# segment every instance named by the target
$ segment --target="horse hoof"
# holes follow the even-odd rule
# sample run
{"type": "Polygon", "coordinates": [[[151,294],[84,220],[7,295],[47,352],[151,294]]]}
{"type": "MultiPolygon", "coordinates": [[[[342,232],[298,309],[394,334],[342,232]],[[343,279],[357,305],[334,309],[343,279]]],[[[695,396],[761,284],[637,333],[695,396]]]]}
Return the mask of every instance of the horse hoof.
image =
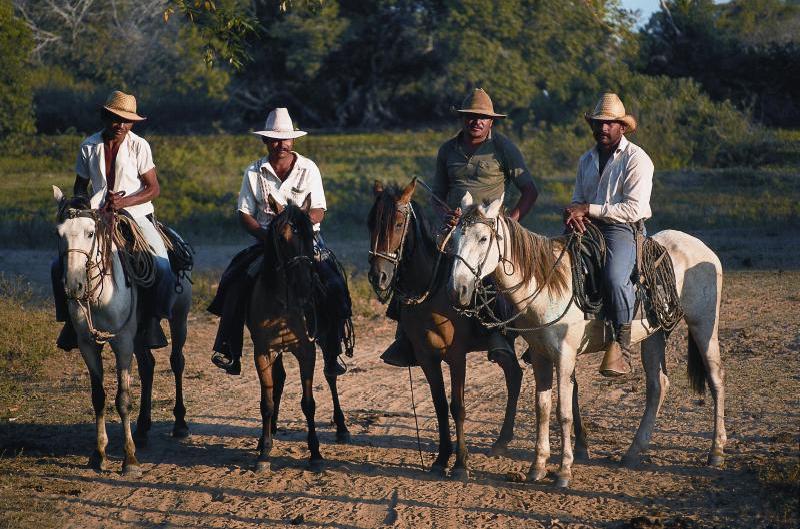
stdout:
{"type": "Polygon", "coordinates": [[[189,437],[189,429],[187,425],[183,424],[184,425],[175,425],[173,428],[172,433],[172,437],[181,439],[189,437]]]}
{"type": "Polygon", "coordinates": [[[88,463],[89,468],[91,468],[99,472],[103,472],[108,470],[108,461],[105,456],[100,456],[98,452],[94,452],[90,457],[88,463]]]}
{"type": "Polygon", "coordinates": [[[271,470],[271,462],[267,460],[268,461],[260,461],[262,460],[256,462],[256,473],[262,474],[269,473],[271,470]]]}
{"type": "Polygon", "coordinates": [[[542,468],[536,469],[531,469],[527,476],[527,482],[538,482],[544,479],[547,473],[546,469],[542,468]]]}
{"type": "Polygon", "coordinates": [[[142,475],[142,471],[139,465],[135,465],[131,464],[131,465],[124,466],[122,471],[122,475],[129,478],[140,478],[142,475]]]}
{"type": "Polygon", "coordinates": [[[264,446],[264,440],[262,436],[261,438],[259,438],[256,449],[256,451],[262,451],[264,446]]]}
{"type": "Polygon", "coordinates": [[[622,459],[620,465],[625,468],[630,469],[635,469],[640,465],[640,461],[639,457],[626,455],[622,459]]]}
{"type": "Polygon", "coordinates": [[[498,441],[494,443],[490,449],[489,454],[492,457],[507,456],[509,452],[508,443],[502,443],[498,441]]]}
{"type": "Polygon", "coordinates": [[[568,488],[569,486],[570,481],[570,477],[564,476],[558,476],[556,480],[555,485],[557,488],[568,488]]]}
{"type": "Polygon", "coordinates": [[[446,477],[446,470],[445,466],[435,463],[431,466],[430,471],[430,473],[438,477],[442,478],[446,477]]]}
{"type": "Polygon", "coordinates": [[[451,477],[453,480],[465,482],[469,480],[469,473],[468,469],[461,467],[457,468],[453,468],[451,472],[451,477]]]}
{"type": "Polygon", "coordinates": [[[721,468],[724,464],[724,455],[720,454],[711,454],[708,459],[708,465],[717,468],[721,468]]]}
{"type": "Polygon", "coordinates": [[[309,463],[308,467],[311,472],[318,473],[322,472],[324,468],[324,459],[311,459],[309,463]]]}
{"type": "Polygon", "coordinates": [[[337,432],[336,437],[336,443],[339,444],[350,444],[351,442],[351,435],[349,431],[344,431],[342,432],[337,432]]]}

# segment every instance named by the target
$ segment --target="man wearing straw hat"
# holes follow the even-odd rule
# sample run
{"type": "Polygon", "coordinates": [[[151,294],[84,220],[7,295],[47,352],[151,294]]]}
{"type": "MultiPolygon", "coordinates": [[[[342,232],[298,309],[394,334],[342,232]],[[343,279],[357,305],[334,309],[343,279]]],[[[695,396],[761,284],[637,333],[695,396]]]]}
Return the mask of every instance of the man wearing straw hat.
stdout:
{"type": "MultiPolygon", "coordinates": [[[[146,314],[150,319],[148,323],[148,345],[153,348],[164,347],[167,343],[158,323],[161,318],[169,318],[176,298],[176,277],[171,272],[167,250],[161,235],[154,224],[152,200],[159,196],[160,188],[150,146],[146,140],[132,132],[133,124],[147,119],[138,114],[136,97],[119,91],[112,91],[100,111],[103,129],[84,140],[80,147],[76,165],[76,177],[73,190],[75,195],[87,195],[90,182],[94,192],[105,191],[101,207],[116,211],[121,211],[132,217],[136,222],[153,253],[156,277],[154,286],[147,291],[146,314]]],[[[57,260],[52,270],[53,286],[56,299],[56,313],[58,321],[66,321],[58,340],[57,345],[66,350],[77,347],[77,340],[68,315],[64,296],[61,266],[57,260]]]]}
{"type": "Polygon", "coordinates": [[[614,339],[607,349],[600,367],[600,374],[611,377],[627,374],[631,371],[630,344],[631,324],[635,302],[635,292],[631,277],[636,260],[636,229],[644,231],[643,221],[651,217],[650,201],[654,167],[652,161],[642,148],[630,142],[624,135],[635,132],[637,124],[633,116],[627,114],[620,98],[615,93],[604,93],[592,113],[584,116],[592,129],[596,145],[582,156],[579,161],[572,203],[564,212],[565,223],[570,228],[581,232],[585,231],[585,223],[593,222],[603,234],[606,244],[606,261],[603,271],[604,303],[614,329],[614,339]]]}
{"type": "MultiPolygon", "coordinates": [[[[238,375],[241,370],[241,358],[243,343],[243,332],[248,294],[260,267],[254,264],[263,254],[267,228],[276,214],[269,205],[267,196],[271,194],[276,201],[285,204],[290,200],[298,205],[310,194],[310,216],[315,232],[315,249],[320,255],[317,270],[329,294],[328,299],[336,298],[336,306],[330,312],[341,319],[342,326],[350,316],[350,300],[345,281],[331,260],[331,253],[325,246],[320,233],[320,226],[327,208],[321,174],[316,164],[293,150],[294,139],[307,135],[305,131],[295,130],[287,108],[276,108],[269,113],[263,130],[254,132],[267,147],[268,155],[255,161],[245,170],[237,206],[239,221],[244,230],[258,241],[235,256],[223,274],[216,295],[208,310],[221,317],[213,349],[212,362],[229,374],[238,375]]],[[[338,341],[336,350],[323,346],[324,370],[325,376],[339,376],[347,370],[338,360],[338,341]]]]}
{"type": "MultiPolygon", "coordinates": [[[[456,226],[461,213],[458,207],[466,193],[470,193],[477,202],[493,200],[504,196],[506,184],[513,183],[522,194],[515,206],[509,210],[508,216],[518,221],[531,210],[539,194],[520,151],[507,137],[492,130],[494,121],[507,116],[495,112],[491,98],[482,88],[476,88],[468,94],[458,112],[462,118],[462,128],[460,132],[441,146],[437,155],[436,172],[431,187],[433,194],[444,204],[437,204],[437,208],[444,219],[447,227],[456,226]]],[[[396,341],[380,356],[387,364],[403,367],[414,364],[414,357],[410,342],[403,331],[398,327],[396,341]]],[[[496,353],[514,354],[513,345],[498,331],[494,331],[489,336],[490,358],[496,353]]],[[[508,310],[501,301],[495,311],[508,310]]],[[[391,306],[387,315],[392,316],[396,308],[391,306]]]]}

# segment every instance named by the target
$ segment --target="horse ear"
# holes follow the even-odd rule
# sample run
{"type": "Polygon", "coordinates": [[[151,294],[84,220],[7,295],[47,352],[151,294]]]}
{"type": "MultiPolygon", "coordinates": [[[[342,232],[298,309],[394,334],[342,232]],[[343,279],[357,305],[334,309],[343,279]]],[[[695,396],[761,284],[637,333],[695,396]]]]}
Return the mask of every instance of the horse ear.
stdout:
{"type": "Polygon", "coordinates": [[[60,207],[63,202],[65,199],[63,195],[63,193],[60,188],[54,185],[52,187],[54,199],[59,207],[60,207]]]}
{"type": "Polygon", "coordinates": [[[397,201],[398,204],[404,205],[409,203],[414,193],[416,185],[417,179],[415,176],[411,181],[406,187],[397,201]]]}
{"type": "Polygon", "coordinates": [[[381,182],[375,179],[373,187],[373,192],[374,196],[376,196],[380,194],[384,191],[384,184],[381,182]]]}
{"type": "Polygon", "coordinates": [[[469,191],[467,191],[462,199],[460,204],[460,208],[461,208],[463,212],[465,210],[474,203],[473,197],[469,191]]]}
{"type": "Polygon", "coordinates": [[[273,211],[277,214],[279,214],[284,210],[284,206],[277,202],[270,192],[267,197],[267,201],[270,208],[273,211]]]}
{"type": "Polygon", "coordinates": [[[495,218],[499,216],[501,208],[503,203],[504,195],[500,195],[502,196],[494,200],[480,209],[485,209],[484,215],[488,218],[495,218]]]}
{"type": "Polygon", "coordinates": [[[105,192],[102,188],[92,196],[90,200],[90,209],[99,209],[100,205],[103,200],[105,192]]]}
{"type": "Polygon", "coordinates": [[[302,206],[301,204],[300,208],[303,212],[307,214],[310,212],[311,208],[311,193],[308,193],[303,201],[302,206]]]}

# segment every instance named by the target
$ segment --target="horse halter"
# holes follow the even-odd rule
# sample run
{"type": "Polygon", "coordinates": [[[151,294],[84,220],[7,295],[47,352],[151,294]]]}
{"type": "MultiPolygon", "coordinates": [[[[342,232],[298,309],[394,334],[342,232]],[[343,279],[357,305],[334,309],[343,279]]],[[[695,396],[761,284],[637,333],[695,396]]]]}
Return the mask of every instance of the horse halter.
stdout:
{"type": "MultiPolygon", "coordinates": [[[[498,255],[501,256],[500,247],[500,243],[503,239],[498,230],[499,223],[497,218],[487,218],[482,216],[478,216],[476,212],[461,218],[457,229],[460,229],[462,235],[466,233],[466,228],[479,224],[484,224],[490,229],[491,237],[488,245],[490,248],[492,244],[496,244],[498,248],[498,255]]],[[[457,254],[453,254],[455,259],[461,261],[464,266],[472,273],[475,279],[476,285],[480,284],[483,278],[481,274],[485,265],[489,255],[488,249],[484,255],[482,261],[478,264],[476,268],[472,267],[464,258],[457,254]]]]}
{"type": "MultiPolygon", "coordinates": [[[[384,303],[389,300],[396,286],[399,274],[398,272],[403,256],[410,224],[412,219],[416,220],[416,214],[410,201],[406,204],[398,205],[395,211],[403,214],[403,220],[401,236],[399,245],[394,252],[389,250],[388,245],[388,239],[386,243],[387,248],[385,252],[378,249],[380,234],[376,238],[373,247],[369,252],[368,256],[386,260],[392,265],[392,280],[389,286],[385,289],[380,289],[376,285],[372,284],[373,289],[381,302],[384,303]]],[[[418,223],[414,222],[418,229],[418,223]]]]}
{"type": "MultiPolygon", "coordinates": [[[[95,233],[92,239],[92,244],[89,251],[77,248],[68,248],[59,254],[62,258],[71,253],[77,253],[85,256],[86,260],[85,268],[86,284],[83,295],[77,296],[66,293],[66,298],[72,300],[83,303],[89,303],[97,300],[102,291],[102,282],[97,283],[95,287],[91,286],[94,281],[106,274],[106,265],[104,257],[104,248],[98,244],[101,234],[95,228],[95,233]]],[[[60,223],[77,218],[87,218],[93,220],[96,228],[100,222],[101,218],[97,210],[88,209],[62,208],[58,216],[60,223]]]]}

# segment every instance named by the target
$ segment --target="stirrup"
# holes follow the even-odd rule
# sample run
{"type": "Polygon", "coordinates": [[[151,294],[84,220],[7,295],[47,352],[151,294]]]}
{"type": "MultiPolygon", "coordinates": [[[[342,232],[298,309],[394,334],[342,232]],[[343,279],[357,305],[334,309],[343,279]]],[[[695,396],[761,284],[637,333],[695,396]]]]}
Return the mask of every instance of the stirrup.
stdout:
{"type": "Polygon", "coordinates": [[[224,370],[229,374],[234,375],[239,375],[241,372],[241,362],[239,357],[230,357],[218,351],[214,351],[211,358],[212,362],[218,367],[224,370]]]}

